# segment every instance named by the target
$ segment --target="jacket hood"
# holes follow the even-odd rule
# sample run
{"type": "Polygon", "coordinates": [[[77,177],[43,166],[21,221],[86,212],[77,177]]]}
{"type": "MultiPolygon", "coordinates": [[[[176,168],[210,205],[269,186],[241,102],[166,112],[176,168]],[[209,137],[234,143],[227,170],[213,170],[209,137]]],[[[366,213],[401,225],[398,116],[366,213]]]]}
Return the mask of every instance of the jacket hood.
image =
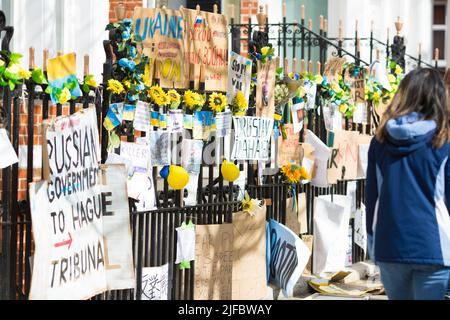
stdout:
{"type": "Polygon", "coordinates": [[[389,152],[400,155],[406,155],[418,149],[428,143],[433,139],[437,127],[434,120],[422,120],[422,115],[418,113],[414,112],[407,115],[394,119],[389,120],[386,124],[387,138],[386,145],[389,152]]]}

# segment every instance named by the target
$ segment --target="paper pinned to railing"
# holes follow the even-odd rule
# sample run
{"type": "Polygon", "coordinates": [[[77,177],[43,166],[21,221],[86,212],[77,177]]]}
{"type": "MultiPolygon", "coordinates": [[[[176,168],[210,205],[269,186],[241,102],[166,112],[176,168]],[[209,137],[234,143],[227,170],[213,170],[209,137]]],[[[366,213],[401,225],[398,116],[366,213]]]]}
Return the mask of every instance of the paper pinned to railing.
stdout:
{"type": "Polygon", "coordinates": [[[0,158],[0,168],[3,169],[18,162],[18,157],[9,139],[6,131],[4,128],[0,128],[0,154],[2,155],[0,158]]]}

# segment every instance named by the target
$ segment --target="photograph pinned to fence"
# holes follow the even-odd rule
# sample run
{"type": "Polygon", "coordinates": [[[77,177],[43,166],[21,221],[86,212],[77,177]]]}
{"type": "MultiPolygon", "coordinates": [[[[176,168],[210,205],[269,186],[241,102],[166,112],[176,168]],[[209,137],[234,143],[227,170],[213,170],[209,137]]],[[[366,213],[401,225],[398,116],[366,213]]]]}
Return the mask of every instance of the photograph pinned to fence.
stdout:
{"type": "Polygon", "coordinates": [[[149,131],[149,145],[151,160],[153,166],[161,166],[170,165],[170,133],[167,131],[157,130],[159,131],[149,131]]]}
{"type": "Polygon", "coordinates": [[[292,114],[293,124],[294,133],[300,133],[304,126],[304,112],[305,102],[301,102],[293,103],[291,109],[292,114]]]}

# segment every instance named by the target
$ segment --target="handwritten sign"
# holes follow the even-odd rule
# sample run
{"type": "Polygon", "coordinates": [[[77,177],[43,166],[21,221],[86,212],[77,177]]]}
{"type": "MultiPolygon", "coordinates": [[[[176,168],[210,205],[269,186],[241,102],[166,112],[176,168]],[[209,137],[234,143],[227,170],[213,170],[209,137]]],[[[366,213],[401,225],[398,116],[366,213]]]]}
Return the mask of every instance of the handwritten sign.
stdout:
{"type": "Polygon", "coordinates": [[[95,109],[89,108],[70,116],[44,122],[43,134],[46,142],[43,146],[44,172],[46,180],[30,184],[30,203],[33,232],[36,247],[30,295],[30,299],[86,299],[107,289],[106,267],[102,217],[105,211],[102,199],[99,163],[100,159],[100,150],[95,109]]]}
{"type": "Polygon", "coordinates": [[[145,144],[140,144],[128,142],[121,142],[120,149],[120,156],[131,161],[134,168],[134,171],[145,172],[151,167],[150,148],[145,144]]]}
{"type": "Polygon", "coordinates": [[[268,160],[271,143],[270,145],[270,140],[273,130],[273,119],[254,117],[233,117],[235,132],[235,137],[232,154],[232,159],[237,160],[268,160]]]}
{"type": "Polygon", "coordinates": [[[168,300],[169,276],[168,270],[169,272],[168,264],[157,267],[146,267],[142,268],[142,287],[141,285],[142,291],[141,300],[168,300]]]}
{"type": "Polygon", "coordinates": [[[350,84],[354,102],[357,103],[361,103],[365,102],[365,69],[361,68],[359,72],[350,76],[350,84]]]}
{"type": "Polygon", "coordinates": [[[168,119],[168,123],[167,128],[169,132],[174,133],[179,133],[183,132],[183,111],[181,110],[169,110],[168,119]]]}
{"type": "Polygon", "coordinates": [[[306,142],[309,143],[314,150],[314,166],[311,184],[318,187],[327,187],[328,185],[327,171],[328,165],[328,161],[331,155],[331,151],[312,131],[308,130],[306,138],[306,142]]]}
{"type": "Polygon", "coordinates": [[[151,66],[157,68],[157,72],[160,78],[160,85],[164,88],[186,88],[188,85],[188,66],[184,62],[186,33],[185,26],[185,19],[182,13],[178,10],[158,8],[153,9],[136,7],[134,10],[133,17],[135,28],[135,32],[143,39],[144,53],[152,59],[151,66]]]}
{"type": "Polygon", "coordinates": [[[266,207],[264,206],[257,211],[254,217],[242,212],[233,213],[233,249],[232,290],[232,300],[258,300],[264,298],[267,293],[266,274],[266,240],[265,236],[266,228],[266,207]]]}
{"type": "Polygon", "coordinates": [[[230,300],[232,296],[232,279],[233,257],[233,228],[232,224],[223,224],[219,225],[196,225],[196,242],[195,277],[194,300],[230,300]]]}
{"type": "Polygon", "coordinates": [[[243,92],[245,98],[248,103],[249,99],[252,67],[252,61],[234,52],[230,52],[230,59],[228,68],[228,78],[227,97],[230,102],[235,98],[237,92],[239,91],[243,92]]]}
{"type": "Polygon", "coordinates": [[[332,150],[328,168],[328,180],[331,184],[335,183],[339,180],[353,180],[357,178],[358,160],[358,146],[359,132],[341,130],[343,131],[329,132],[329,145],[331,146],[332,150]]]}
{"type": "Polygon", "coordinates": [[[361,204],[361,208],[356,210],[355,215],[355,233],[354,240],[355,244],[356,244],[365,251],[367,250],[367,240],[366,219],[366,210],[364,204],[361,204]]]}
{"type": "Polygon", "coordinates": [[[282,137],[278,139],[278,164],[281,166],[292,163],[299,165],[300,163],[300,157],[301,147],[299,143],[299,137],[298,133],[294,133],[294,129],[292,124],[284,124],[284,130],[286,134],[286,140],[282,137]]]}
{"type": "MultiPolygon", "coordinates": [[[[228,81],[227,77],[228,69],[228,30],[227,19],[224,15],[201,11],[200,15],[194,10],[183,8],[182,11],[183,16],[186,21],[186,64],[192,64],[196,66],[198,71],[200,66],[204,66],[205,90],[214,91],[226,91],[228,81]]],[[[196,72],[196,84],[199,77],[199,72],[196,72]]]]}
{"type": "Polygon", "coordinates": [[[272,219],[267,223],[267,238],[270,245],[267,249],[267,271],[269,283],[281,288],[285,297],[292,297],[294,287],[306,266],[311,253],[307,247],[300,238],[285,226],[272,219]]]}

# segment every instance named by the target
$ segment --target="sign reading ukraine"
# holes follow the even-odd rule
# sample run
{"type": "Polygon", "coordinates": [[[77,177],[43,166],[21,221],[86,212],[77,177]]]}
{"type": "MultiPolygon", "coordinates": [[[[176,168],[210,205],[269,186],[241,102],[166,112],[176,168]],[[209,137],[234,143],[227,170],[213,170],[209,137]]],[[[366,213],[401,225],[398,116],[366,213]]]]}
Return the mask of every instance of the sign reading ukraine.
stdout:
{"type": "Polygon", "coordinates": [[[47,67],[47,74],[49,86],[48,89],[53,104],[59,103],[63,104],[73,97],[78,97],[82,95],[76,75],[76,57],[75,53],[65,54],[48,60],[47,67]]]}

